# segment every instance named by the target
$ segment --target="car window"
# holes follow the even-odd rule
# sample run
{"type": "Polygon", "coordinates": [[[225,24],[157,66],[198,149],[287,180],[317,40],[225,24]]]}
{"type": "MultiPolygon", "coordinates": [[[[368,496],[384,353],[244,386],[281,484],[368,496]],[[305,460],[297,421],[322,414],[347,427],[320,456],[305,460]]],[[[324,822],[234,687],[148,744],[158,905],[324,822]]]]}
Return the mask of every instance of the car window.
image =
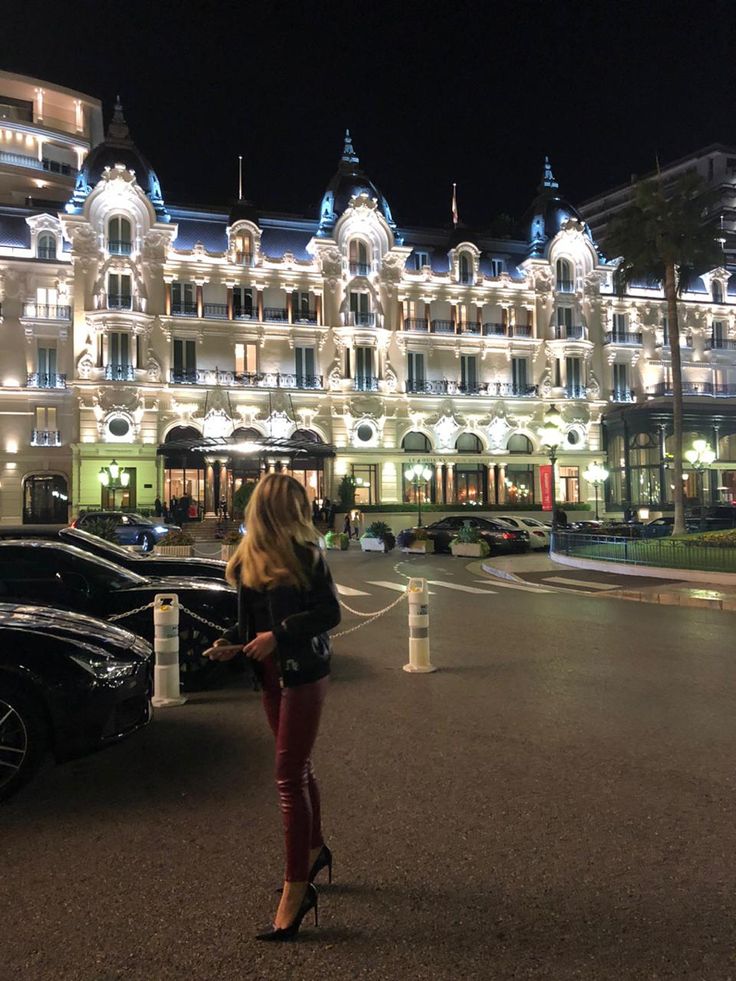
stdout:
{"type": "Polygon", "coordinates": [[[453,527],[448,520],[444,520],[435,523],[431,526],[432,530],[437,530],[442,531],[449,530],[453,527]]]}
{"type": "Polygon", "coordinates": [[[0,542],[0,568],[12,579],[18,578],[13,572],[13,562],[22,563],[23,569],[34,570],[28,572],[29,578],[46,579],[59,573],[73,572],[82,575],[97,588],[114,590],[132,585],[142,585],[148,582],[145,578],[127,570],[105,559],[93,555],[73,546],[37,541],[30,541],[21,546],[6,546],[0,542]]]}
{"type": "Polygon", "coordinates": [[[76,544],[81,548],[85,549],[88,545],[110,556],[112,561],[119,557],[129,560],[131,557],[130,553],[121,546],[116,543],[108,541],[81,529],[77,528],[65,528],[60,531],[60,537],[64,540],[72,544],[76,544]]]}

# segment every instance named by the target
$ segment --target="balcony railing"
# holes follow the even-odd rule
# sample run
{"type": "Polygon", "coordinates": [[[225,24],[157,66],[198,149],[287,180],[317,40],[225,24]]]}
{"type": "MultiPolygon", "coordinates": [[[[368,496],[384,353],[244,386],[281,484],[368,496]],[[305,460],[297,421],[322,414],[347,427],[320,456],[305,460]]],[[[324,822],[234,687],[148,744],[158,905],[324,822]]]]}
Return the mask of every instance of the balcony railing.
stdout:
{"type": "Polygon", "coordinates": [[[129,294],[118,294],[110,293],[107,297],[107,308],[113,310],[132,310],[132,296],[129,294]]]}
{"type": "Polygon", "coordinates": [[[467,321],[465,322],[461,322],[457,325],[459,333],[464,334],[479,335],[481,332],[481,325],[476,321],[467,321]]]}
{"type": "Polygon", "coordinates": [[[450,379],[409,379],[406,384],[406,393],[411,394],[441,396],[487,395],[494,397],[529,398],[538,397],[538,386],[529,384],[521,385],[505,382],[467,383],[450,379]]]}
{"type": "Polygon", "coordinates": [[[33,429],[31,439],[31,446],[61,446],[61,431],[55,431],[41,430],[33,429]]]}
{"type": "Polygon", "coordinates": [[[135,380],[135,369],[133,365],[129,364],[108,364],[104,366],[104,376],[105,380],[118,381],[131,381],[135,380]]]}
{"type": "Polygon", "coordinates": [[[264,321],[284,322],[288,320],[288,313],[286,308],[280,308],[264,307],[263,312],[263,317],[264,321]]]}
{"type": "Polygon", "coordinates": [[[346,316],[346,325],[353,326],[376,326],[376,314],[372,311],[350,311],[346,316]]]}
{"type": "Polygon", "coordinates": [[[641,332],[614,331],[606,332],[604,343],[607,344],[632,345],[640,345],[642,342],[642,336],[641,332]]]}
{"type": "Polygon", "coordinates": [[[54,389],[66,389],[66,374],[51,373],[33,372],[27,374],[27,387],[31,388],[54,389]]]}
{"type": "Polygon", "coordinates": [[[579,384],[569,384],[565,386],[565,398],[570,399],[582,399],[586,397],[586,387],[579,384]]]}
{"type": "Polygon", "coordinates": [[[370,265],[366,263],[354,262],[350,261],[349,266],[350,274],[354,276],[358,275],[363,276],[367,276],[370,272],[370,265]]]}
{"type": "Polygon", "coordinates": [[[581,339],[585,337],[585,328],[581,325],[562,325],[558,324],[555,328],[555,339],[581,339]]]}
{"type": "Polygon", "coordinates": [[[228,315],[228,311],[227,304],[217,303],[205,303],[203,306],[203,314],[205,318],[216,319],[227,319],[228,315]]]}
{"type": "Polygon", "coordinates": [[[371,377],[357,376],[353,379],[354,384],[353,385],[355,391],[369,391],[373,392],[378,391],[378,379],[371,377]]]}
{"type": "Polygon", "coordinates": [[[627,403],[632,403],[636,401],[636,395],[633,390],[625,388],[612,389],[610,393],[610,400],[614,402],[627,403]]]}
{"type": "MultiPolygon", "coordinates": [[[[716,384],[705,382],[701,383],[683,382],[682,388],[684,396],[704,396],[726,398],[736,397],[736,385],[716,384]]],[[[672,396],[673,392],[672,384],[668,382],[662,382],[648,388],[645,393],[649,396],[654,397],[672,396]]]]}
{"type": "Polygon", "coordinates": [[[405,331],[418,332],[428,332],[428,322],[426,319],[416,318],[405,318],[403,323],[405,331]]]}
{"type": "Polygon", "coordinates": [[[516,398],[533,398],[538,397],[539,393],[538,386],[533,384],[525,384],[492,382],[487,385],[487,394],[492,395],[516,398]]]}
{"type": "Polygon", "coordinates": [[[207,385],[255,388],[259,387],[272,388],[288,388],[306,390],[319,390],[323,388],[323,376],[300,373],[260,372],[237,372],[216,368],[212,369],[198,369],[190,371],[172,371],[169,378],[173,384],[194,385],[207,385]]]}
{"type": "Polygon", "coordinates": [[[235,262],[240,265],[248,267],[252,266],[253,255],[249,252],[236,251],[234,255],[235,262]]]}
{"type": "Polygon", "coordinates": [[[713,350],[736,350],[736,340],[723,338],[712,338],[707,340],[706,341],[706,348],[713,350]]]}
{"type": "Polygon", "coordinates": [[[197,317],[197,307],[195,303],[181,302],[179,303],[173,303],[171,310],[173,316],[186,317],[197,317]]]}
{"type": "Polygon", "coordinates": [[[47,320],[60,320],[67,321],[71,319],[71,307],[66,305],[55,305],[39,304],[32,302],[27,302],[23,304],[23,317],[47,320]]]}
{"type": "Polygon", "coordinates": [[[495,323],[485,322],[482,326],[484,336],[506,336],[506,326],[502,323],[495,323]]]}
{"type": "Polygon", "coordinates": [[[128,240],[118,240],[112,239],[108,241],[108,253],[116,255],[130,255],[132,250],[132,243],[128,240]]]}
{"type": "Polygon", "coordinates": [[[257,312],[254,307],[246,308],[240,308],[234,307],[234,320],[257,320],[257,312]]]}
{"type": "Polygon", "coordinates": [[[558,279],[556,283],[556,288],[557,292],[568,293],[572,293],[574,290],[574,281],[566,279],[558,279]]]}
{"type": "Polygon", "coordinates": [[[312,325],[317,323],[317,318],[316,311],[295,311],[293,314],[293,324],[308,324],[312,325]]]}
{"type": "Polygon", "coordinates": [[[518,338],[532,338],[532,329],[531,325],[526,325],[514,324],[510,329],[511,336],[518,338]]]}
{"type": "Polygon", "coordinates": [[[41,171],[51,172],[67,176],[76,176],[77,172],[71,165],[62,163],[45,158],[41,160],[34,156],[6,151],[0,151],[0,163],[41,171]]]}
{"type": "Polygon", "coordinates": [[[453,321],[443,320],[431,320],[431,330],[433,333],[446,334],[455,334],[455,324],[453,321]]]}

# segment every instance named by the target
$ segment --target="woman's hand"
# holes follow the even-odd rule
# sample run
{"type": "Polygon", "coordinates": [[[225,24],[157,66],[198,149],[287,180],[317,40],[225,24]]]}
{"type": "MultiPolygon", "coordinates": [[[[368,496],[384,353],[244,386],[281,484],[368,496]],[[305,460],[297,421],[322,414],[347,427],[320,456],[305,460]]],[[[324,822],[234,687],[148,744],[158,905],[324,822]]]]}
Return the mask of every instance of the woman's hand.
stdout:
{"type": "Polygon", "coordinates": [[[277,645],[275,637],[272,631],[257,633],[256,638],[243,647],[243,652],[246,656],[258,661],[264,661],[275,650],[277,645]]]}
{"type": "Polygon", "coordinates": [[[220,661],[227,661],[232,659],[243,650],[243,645],[239,644],[233,644],[225,638],[219,638],[213,642],[213,646],[204,651],[203,655],[213,660],[220,661]]]}

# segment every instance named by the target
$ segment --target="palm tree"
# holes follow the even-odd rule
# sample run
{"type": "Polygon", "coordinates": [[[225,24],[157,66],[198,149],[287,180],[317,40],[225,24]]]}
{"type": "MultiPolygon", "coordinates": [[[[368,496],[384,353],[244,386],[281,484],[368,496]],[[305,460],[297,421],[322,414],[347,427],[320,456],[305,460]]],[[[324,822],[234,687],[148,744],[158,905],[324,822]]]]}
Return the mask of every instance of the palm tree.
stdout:
{"type": "Polygon", "coordinates": [[[708,271],[724,263],[723,252],[711,228],[703,220],[715,197],[707,184],[695,171],[688,171],[666,186],[659,176],[638,183],[635,187],[632,203],[613,218],[604,245],[607,255],[621,257],[613,277],[617,293],[622,296],[633,279],[662,282],[666,299],[671,360],[673,413],[674,511],[673,534],[685,534],[684,497],[682,474],[683,442],[683,390],[677,298],[694,274],[708,271]]]}

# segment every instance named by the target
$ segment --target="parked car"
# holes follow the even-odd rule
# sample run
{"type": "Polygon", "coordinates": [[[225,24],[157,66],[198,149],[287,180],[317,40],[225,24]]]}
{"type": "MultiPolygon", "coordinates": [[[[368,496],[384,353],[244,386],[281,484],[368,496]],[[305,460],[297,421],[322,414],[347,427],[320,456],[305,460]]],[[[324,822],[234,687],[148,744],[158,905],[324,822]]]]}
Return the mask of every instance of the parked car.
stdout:
{"type": "MultiPolygon", "coordinates": [[[[653,538],[668,537],[672,535],[674,523],[674,517],[671,515],[667,515],[649,521],[639,527],[638,537],[645,538],[653,538]]],[[[686,533],[696,533],[699,529],[699,519],[688,512],[685,517],[686,533]]]]}
{"type": "Polygon", "coordinates": [[[115,531],[118,542],[122,545],[135,545],[140,547],[144,552],[148,552],[172,530],[180,530],[178,525],[165,525],[160,522],[155,522],[139,514],[119,511],[101,511],[86,511],[72,521],[71,527],[86,530],[100,520],[115,520],[117,524],[115,531]]]}
{"type": "Polygon", "coordinates": [[[465,523],[477,529],[482,539],[486,541],[492,554],[523,552],[529,549],[529,532],[516,528],[500,519],[471,516],[448,516],[426,527],[427,536],[434,542],[435,552],[446,552],[450,551],[450,542],[465,523]]]}
{"type": "Polygon", "coordinates": [[[689,509],[686,514],[686,520],[688,524],[692,523],[694,531],[702,530],[706,531],[725,530],[736,528],[736,505],[714,505],[689,509]]]}
{"type": "Polygon", "coordinates": [[[83,615],[47,608],[0,602],[0,801],[8,798],[30,779],[48,750],[58,762],[89,752],[125,737],[144,726],[151,718],[152,651],[149,644],[128,630],[83,615]]]}
{"type": "Polygon", "coordinates": [[[17,526],[0,526],[0,539],[36,538],[61,541],[78,547],[89,553],[106,559],[144,576],[182,576],[223,580],[226,563],[220,560],[196,557],[176,557],[134,552],[115,543],[110,542],[80,528],[68,526],[21,525],[17,526]]]}
{"type": "Polygon", "coordinates": [[[150,642],[154,634],[152,610],[147,607],[157,593],[176,593],[182,606],[179,637],[182,680],[186,688],[202,687],[215,674],[219,674],[217,663],[202,657],[202,653],[237,617],[236,591],[222,582],[192,577],[145,577],[63,542],[34,539],[0,541],[0,602],[23,602],[60,608],[107,619],[122,613],[121,624],[150,642]]]}
{"type": "Polygon", "coordinates": [[[530,550],[541,550],[548,549],[550,545],[551,525],[543,523],[537,519],[523,515],[511,515],[504,513],[502,520],[507,523],[518,529],[526,530],[529,534],[530,550]]]}

